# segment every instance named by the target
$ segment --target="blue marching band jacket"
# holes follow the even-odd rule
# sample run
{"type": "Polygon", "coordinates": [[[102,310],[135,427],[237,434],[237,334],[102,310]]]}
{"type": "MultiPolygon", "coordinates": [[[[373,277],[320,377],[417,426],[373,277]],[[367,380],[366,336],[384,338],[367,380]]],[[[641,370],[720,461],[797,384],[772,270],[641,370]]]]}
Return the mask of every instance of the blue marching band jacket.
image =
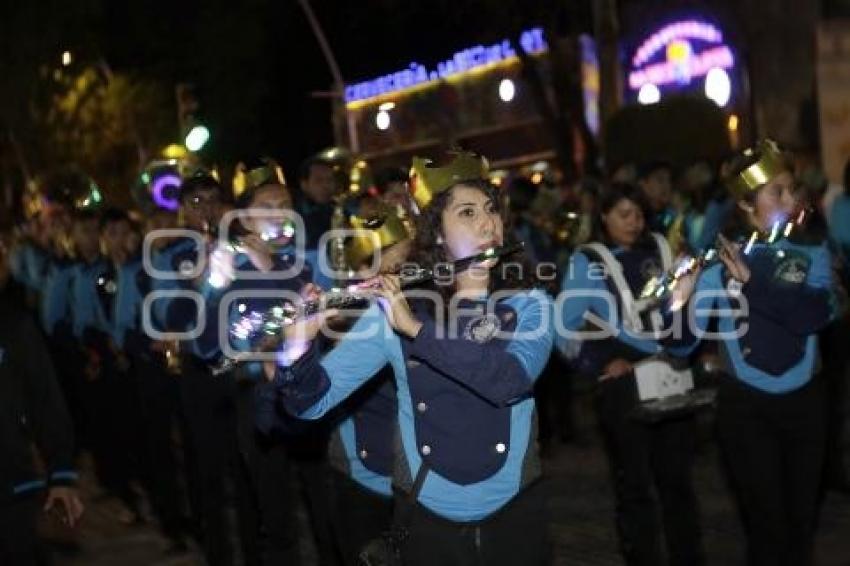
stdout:
{"type": "MultiPolygon", "coordinates": [[[[780,394],[798,389],[809,382],[816,371],[818,353],[816,333],[829,323],[835,312],[830,253],[826,245],[799,245],[784,239],[772,245],[756,244],[744,258],[751,272],[750,280],[742,286],[728,276],[723,265],[719,263],[705,270],[700,276],[690,306],[692,312],[682,309],[686,317],[680,335],[672,334],[667,341],[671,354],[686,355],[695,348],[702,333],[707,329],[710,312],[719,312],[717,333],[721,333],[721,351],[728,373],[750,387],[770,394],[780,394]],[[747,318],[731,316],[731,312],[744,308],[749,312],[747,318]],[[687,322],[688,317],[695,322],[694,329],[687,322]]],[[[666,319],[672,323],[673,315],[667,308],[666,319]]]]}
{"type": "Polygon", "coordinates": [[[487,313],[487,301],[460,301],[461,315],[446,328],[420,306],[413,308],[424,325],[415,339],[402,338],[393,331],[377,304],[368,308],[336,346],[323,356],[313,347],[291,367],[279,367],[271,386],[281,409],[304,418],[317,420],[390,365],[396,386],[397,414],[395,418],[393,484],[408,492],[424,458],[430,467],[418,497],[419,503],[446,519],[462,522],[481,520],[499,510],[541,474],[535,440],[535,411],[532,390],[549,357],[552,341],[551,298],[538,290],[518,293],[500,301],[487,313]]]}
{"type": "Polygon", "coordinates": [[[607,363],[616,358],[623,358],[632,363],[662,352],[664,347],[653,334],[664,322],[652,312],[637,312],[634,298],[639,295],[647,280],[669,268],[671,262],[669,246],[664,238],[657,234],[652,234],[652,241],[628,250],[618,247],[609,248],[599,243],[582,246],[573,254],[562,281],[562,305],[559,314],[561,327],[556,340],[556,346],[572,362],[580,373],[595,378],[602,374],[607,363]],[[582,340],[574,334],[583,330],[604,331],[605,338],[582,340]]]}
{"type": "MultiPolygon", "coordinates": [[[[298,269],[299,261],[292,246],[274,252],[272,272],[263,277],[238,277],[227,288],[217,289],[209,284],[209,266],[204,273],[198,291],[203,300],[206,321],[201,334],[190,343],[193,354],[208,363],[216,362],[222,355],[221,339],[227,340],[230,349],[236,352],[247,352],[256,349],[258,336],[245,336],[229,331],[243,317],[265,312],[284,298],[292,299],[308,283],[317,279],[313,265],[317,257],[315,250],[308,251],[298,269]],[[288,296],[273,294],[285,290],[288,296]]],[[[333,466],[368,490],[389,497],[395,411],[395,396],[390,379],[384,379],[382,386],[370,388],[334,414],[335,427],[329,448],[329,459],[333,466]]],[[[257,360],[238,365],[237,379],[253,381],[257,386],[255,409],[257,430],[265,434],[295,434],[304,431],[306,423],[277,410],[273,389],[264,385],[262,364],[257,360]]],[[[197,323],[197,308],[188,300],[172,301],[161,299],[154,303],[156,316],[170,330],[185,331],[197,323]]],[[[172,244],[157,259],[158,269],[191,271],[197,259],[193,242],[172,244]]],[[[259,274],[245,253],[238,253],[235,258],[235,269],[244,272],[259,274]]],[[[174,281],[164,284],[155,281],[154,288],[188,289],[188,282],[174,281]]]]}

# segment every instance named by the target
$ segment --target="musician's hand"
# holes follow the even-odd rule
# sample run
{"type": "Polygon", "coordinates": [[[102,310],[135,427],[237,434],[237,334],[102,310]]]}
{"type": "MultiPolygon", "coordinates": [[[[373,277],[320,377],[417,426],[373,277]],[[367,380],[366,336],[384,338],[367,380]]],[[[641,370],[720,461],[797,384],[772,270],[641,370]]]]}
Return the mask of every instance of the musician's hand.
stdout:
{"type": "Polygon", "coordinates": [[[43,510],[48,513],[53,512],[58,514],[62,523],[69,527],[73,528],[84,512],[84,506],[79,497],[77,490],[73,487],[55,486],[48,490],[47,498],[43,510]]]}
{"type": "Polygon", "coordinates": [[[719,247],[718,254],[720,259],[726,267],[731,277],[745,284],[750,279],[751,273],[749,268],[744,261],[743,257],[740,250],[741,246],[727,239],[722,234],[718,236],[719,247]]]}
{"type": "Polygon", "coordinates": [[[277,355],[277,365],[289,366],[299,359],[308,350],[311,343],[325,326],[328,320],[339,315],[338,309],[329,309],[300,320],[290,325],[285,326],[283,336],[283,344],[277,355]]]}
{"type": "Polygon", "coordinates": [[[687,304],[695,289],[701,270],[698,269],[692,273],[682,276],[677,282],[671,293],[669,305],[671,311],[677,311],[687,304]]]}
{"type": "Polygon", "coordinates": [[[263,241],[260,237],[255,234],[248,234],[240,239],[240,243],[243,250],[257,270],[261,272],[270,272],[273,268],[273,263],[271,251],[267,242],[263,241]]]}
{"type": "Polygon", "coordinates": [[[401,289],[400,278],[396,275],[380,275],[380,287],[369,292],[379,297],[379,303],[392,328],[411,338],[415,337],[420,331],[422,324],[413,314],[407,301],[401,289]]]}
{"type": "MultiPolygon", "coordinates": [[[[235,252],[227,246],[217,245],[209,257],[209,274],[206,279],[216,287],[224,287],[230,284],[235,278],[235,252]]],[[[203,280],[204,276],[202,273],[201,277],[203,280]]]]}
{"type": "Polygon", "coordinates": [[[602,375],[598,379],[600,382],[623,377],[633,370],[633,365],[624,359],[617,358],[607,364],[602,375]]]}
{"type": "Polygon", "coordinates": [[[323,291],[322,291],[321,287],[316,284],[311,282],[303,286],[299,291],[299,295],[303,301],[318,301],[323,291]]]}

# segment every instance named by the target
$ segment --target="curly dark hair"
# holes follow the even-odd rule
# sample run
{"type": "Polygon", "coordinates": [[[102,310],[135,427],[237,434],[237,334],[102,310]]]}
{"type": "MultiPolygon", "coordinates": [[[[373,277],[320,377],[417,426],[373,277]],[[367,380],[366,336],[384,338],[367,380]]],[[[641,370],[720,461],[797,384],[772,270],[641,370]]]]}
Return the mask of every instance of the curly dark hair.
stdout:
{"type": "MultiPolygon", "coordinates": [[[[449,262],[444,245],[438,240],[442,235],[442,215],[447,206],[454,187],[462,185],[480,190],[493,202],[503,222],[507,227],[506,214],[498,190],[485,180],[472,180],[459,182],[436,196],[429,205],[416,219],[415,237],[408,263],[414,263],[423,268],[432,269],[437,265],[449,262]]],[[[522,251],[503,257],[499,265],[491,270],[488,292],[510,290],[520,291],[534,288],[544,288],[543,283],[537,279],[536,272],[522,251]],[[519,270],[506,268],[505,262],[519,266],[519,270]]],[[[456,293],[456,285],[438,285],[433,281],[421,287],[441,293],[445,305],[450,304],[451,297],[456,293]]],[[[509,246],[517,243],[514,234],[506,228],[504,235],[504,245],[509,246]]],[[[430,309],[433,315],[433,305],[429,305],[430,309]]]]}

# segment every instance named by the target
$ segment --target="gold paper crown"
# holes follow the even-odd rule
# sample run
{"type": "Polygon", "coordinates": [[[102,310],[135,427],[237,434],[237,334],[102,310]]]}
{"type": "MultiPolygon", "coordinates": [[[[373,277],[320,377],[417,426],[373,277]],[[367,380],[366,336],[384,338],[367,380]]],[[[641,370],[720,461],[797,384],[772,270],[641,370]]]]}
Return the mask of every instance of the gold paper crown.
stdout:
{"type": "Polygon", "coordinates": [[[345,249],[347,264],[355,268],[363,263],[379,249],[383,249],[407,239],[411,236],[410,230],[397,212],[385,206],[379,213],[366,218],[362,218],[355,215],[350,217],[351,228],[357,230],[363,230],[346,242],[345,249]]]}
{"type": "Polygon", "coordinates": [[[410,187],[411,195],[421,210],[425,208],[436,196],[457,184],[464,181],[481,180],[487,180],[489,168],[487,160],[483,157],[471,152],[457,152],[453,161],[444,167],[435,167],[432,160],[425,158],[414,157],[410,173],[410,187]]]}
{"type": "Polygon", "coordinates": [[[744,198],[748,193],[755,191],[782,173],[790,170],[786,157],[780,149],[775,141],[768,139],[762,139],[754,147],[744,150],[743,155],[753,162],[742,170],[730,176],[725,180],[727,187],[734,197],[738,199],[744,198]]]}
{"type": "Polygon", "coordinates": [[[236,168],[232,182],[234,197],[237,198],[247,190],[253,189],[266,184],[278,184],[286,186],[286,180],[282,169],[273,159],[263,158],[263,165],[248,170],[243,163],[239,163],[236,168]]]}

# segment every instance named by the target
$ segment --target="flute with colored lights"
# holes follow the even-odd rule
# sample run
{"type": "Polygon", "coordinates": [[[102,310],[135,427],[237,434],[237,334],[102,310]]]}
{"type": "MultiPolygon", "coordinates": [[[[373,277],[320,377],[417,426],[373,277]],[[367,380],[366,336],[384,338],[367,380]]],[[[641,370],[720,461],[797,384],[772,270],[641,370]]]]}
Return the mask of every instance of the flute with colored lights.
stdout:
{"type": "MultiPolygon", "coordinates": [[[[230,335],[240,340],[252,339],[262,334],[267,336],[278,337],[282,335],[284,328],[300,320],[326,310],[352,310],[366,307],[369,301],[369,290],[379,278],[375,278],[349,286],[346,291],[334,290],[325,294],[318,300],[306,301],[297,306],[290,303],[276,305],[263,312],[253,311],[241,317],[231,325],[230,335]]],[[[510,246],[490,248],[478,254],[449,263],[443,264],[443,268],[428,269],[422,268],[399,273],[401,288],[408,288],[423,284],[445,274],[462,272],[474,264],[517,253],[524,248],[524,243],[520,242],[510,246]]],[[[217,364],[209,366],[213,375],[219,375],[228,371],[243,361],[247,361],[254,356],[254,352],[245,352],[244,355],[231,358],[225,358],[217,364]]]]}
{"type": "MultiPolygon", "coordinates": [[[[716,246],[703,251],[700,255],[683,261],[675,268],[649,280],[644,287],[638,299],[653,303],[660,301],[671,293],[682,278],[719,261],[719,254],[716,246]]],[[[803,224],[807,216],[807,208],[801,207],[788,221],[776,221],[769,232],[754,231],[745,243],[742,251],[743,255],[749,255],[756,243],[763,242],[772,245],[781,236],[785,238],[789,237],[795,228],[803,224]]]]}

